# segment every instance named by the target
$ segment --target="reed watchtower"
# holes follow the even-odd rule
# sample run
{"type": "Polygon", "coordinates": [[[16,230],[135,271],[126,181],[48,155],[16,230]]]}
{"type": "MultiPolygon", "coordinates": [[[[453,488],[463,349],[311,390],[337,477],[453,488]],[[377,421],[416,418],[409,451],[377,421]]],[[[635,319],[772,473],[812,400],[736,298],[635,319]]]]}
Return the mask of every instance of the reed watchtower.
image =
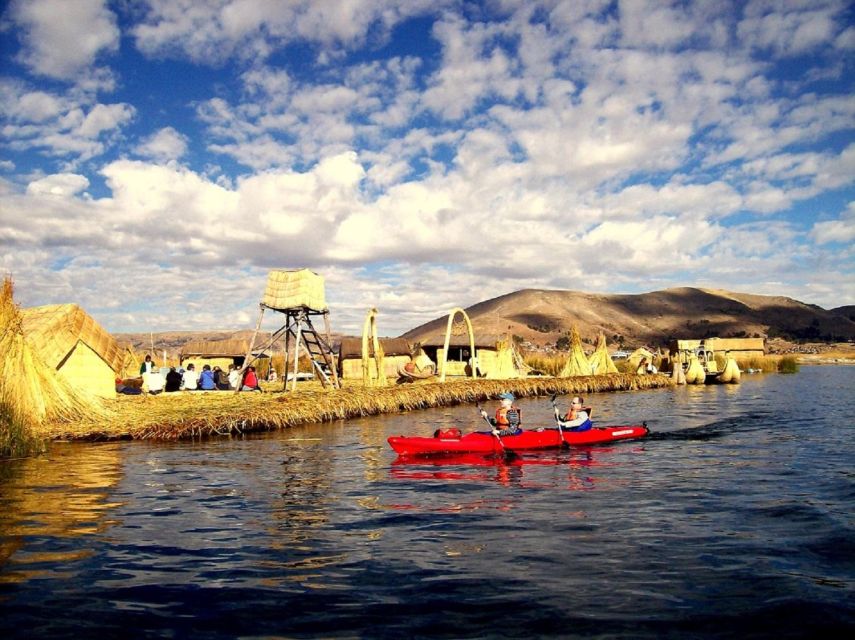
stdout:
{"type": "Polygon", "coordinates": [[[259,317],[249,348],[244,367],[248,366],[253,358],[254,345],[266,309],[286,315],[284,324],[272,334],[268,343],[262,351],[274,344],[280,338],[285,338],[285,370],[283,376],[283,388],[287,388],[289,363],[289,344],[293,344],[293,364],[292,391],[296,388],[299,355],[302,348],[308,356],[315,372],[325,387],[329,384],[336,388],[340,387],[333,352],[331,347],[329,310],[325,302],[324,278],[308,269],[293,270],[270,270],[263,298],[259,305],[260,310],[259,317]],[[317,332],[312,319],[323,318],[324,326],[324,336],[317,332]]]}

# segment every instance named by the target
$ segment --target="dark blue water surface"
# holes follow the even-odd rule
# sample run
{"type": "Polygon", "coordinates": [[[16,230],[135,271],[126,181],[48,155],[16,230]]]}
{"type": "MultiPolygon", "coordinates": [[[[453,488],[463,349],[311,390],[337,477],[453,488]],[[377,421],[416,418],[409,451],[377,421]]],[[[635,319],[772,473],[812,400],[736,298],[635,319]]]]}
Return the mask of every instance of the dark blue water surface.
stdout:
{"type": "MultiPolygon", "coordinates": [[[[483,637],[726,638],[826,636],[855,630],[855,469],[852,440],[855,405],[855,367],[805,367],[796,375],[744,375],[741,385],[596,395],[588,400],[600,425],[648,422],[654,434],[644,441],[525,455],[515,460],[399,461],[384,441],[390,434],[431,434],[439,425],[483,429],[473,405],[304,427],[251,437],[188,443],[53,444],[47,457],[0,464],[0,637],[57,638],[483,637]]],[[[552,410],[547,397],[520,401],[527,425],[549,425],[552,410]]]]}

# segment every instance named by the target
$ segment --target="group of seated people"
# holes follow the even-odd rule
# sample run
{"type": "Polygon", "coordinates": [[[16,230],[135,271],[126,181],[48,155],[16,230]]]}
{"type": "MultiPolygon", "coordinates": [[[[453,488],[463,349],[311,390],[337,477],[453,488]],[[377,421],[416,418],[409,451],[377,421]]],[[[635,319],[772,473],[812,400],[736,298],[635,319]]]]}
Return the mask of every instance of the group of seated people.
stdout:
{"type": "Polygon", "coordinates": [[[165,375],[161,372],[167,369],[156,369],[149,354],[139,369],[142,380],[142,389],[117,379],[116,391],[120,393],[141,393],[143,389],[153,396],[162,392],[191,391],[235,391],[261,391],[254,365],[242,372],[240,368],[231,363],[227,371],[218,366],[203,365],[202,370],[198,372],[192,362],[186,368],[170,366],[165,375]]]}

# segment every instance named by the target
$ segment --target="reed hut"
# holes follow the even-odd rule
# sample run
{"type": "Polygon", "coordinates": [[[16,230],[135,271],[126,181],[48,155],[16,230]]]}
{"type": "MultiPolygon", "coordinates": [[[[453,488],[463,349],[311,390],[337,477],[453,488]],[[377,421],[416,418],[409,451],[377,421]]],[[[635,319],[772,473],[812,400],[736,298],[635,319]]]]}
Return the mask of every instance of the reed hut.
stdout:
{"type": "MultiPolygon", "coordinates": [[[[362,352],[362,339],[354,337],[346,337],[341,340],[338,351],[338,358],[339,376],[343,379],[361,379],[363,375],[362,352]]],[[[386,377],[393,380],[398,377],[398,369],[411,361],[411,346],[405,338],[379,338],[378,340],[383,353],[383,369],[386,377]]],[[[372,353],[369,357],[369,374],[372,379],[377,378],[377,364],[372,353]]]]}
{"type": "Polygon", "coordinates": [[[8,418],[8,424],[0,425],[0,428],[8,428],[6,437],[14,437],[14,424],[38,425],[47,420],[73,421],[95,414],[103,414],[93,395],[73,385],[52,366],[45,361],[27,338],[24,331],[22,313],[13,300],[13,284],[10,277],[5,277],[0,292],[0,382],[0,422],[8,418]]]}
{"type": "Polygon", "coordinates": [[[643,361],[649,363],[653,363],[655,355],[652,351],[644,347],[639,347],[628,356],[627,361],[634,371],[638,369],[643,361]]]}
{"type": "Polygon", "coordinates": [[[25,309],[21,311],[22,324],[24,335],[44,362],[58,371],[72,386],[87,394],[103,397],[115,397],[115,379],[122,370],[124,355],[114,337],[76,304],[58,304],[25,309]]]}
{"type": "Polygon", "coordinates": [[[227,371],[230,365],[242,367],[249,348],[249,341],[244,339],[231,339],[229,340],[207,341],[191,341],[182,346],[179,352],[179,365],[185,368],[192,363],[199,372],[206,363],[213,369],[216,365],[227,371]]]}
{"type": "Polygon", "coordinates": [[[592,374],[592,369],[585,354],[582,346],[580,334],[574,324],[571,328],[570,343],[571,341],[570,353],[566,363],[558,377],[588,376],[592,374]]]}
{"type": "Polygon", "coordinates": [[[600,333],[595,351],[589,356],[588,361],[591,371],[595,375],[601,375],[611,373],[618,373],[618,370],[608,352],[604,333],[600,333]]]}
{"type": "MultiPolygon", "coordinates": [[[[513,379],[526,377],[526,370],[522,364],[522,360],[516,353],[513,342],[505,337],[493,334],[487,334],[480,336],[473,336],[477,377],[492,379],[513,379]]],[[[471,376],[472,357],[469,334],[452,333],[449,338],[448,353],[444,351],[445,336],[437,334],[421,341],[416,351],[424,355],[423,364],[431,361],[438,366],[446,358],[446,376],[471,376]]]]}

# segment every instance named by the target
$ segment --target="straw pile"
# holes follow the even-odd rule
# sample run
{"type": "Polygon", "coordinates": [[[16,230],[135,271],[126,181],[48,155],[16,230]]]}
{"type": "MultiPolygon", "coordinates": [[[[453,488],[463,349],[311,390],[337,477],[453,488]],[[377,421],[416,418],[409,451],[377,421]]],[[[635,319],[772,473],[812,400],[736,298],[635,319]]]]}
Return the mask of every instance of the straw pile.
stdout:
{"type": "Polygon", "coordinates": [[[562,377],[587,376],[591,374],[591,367],[582,347],[580,335],[575,325],[571,327],[571,347],[570,354],[564,367],[559,375],[562,377]]]}
{"type": "Polygon", "coordinates": [[[542,377],[511,380],[469,379],[443,383],[417,381],[412,384],[369,388],[352,386],[344,389],[301,389],[286,393],[264,393],[184,392],[151,396],[118,396],[116,415],[109,420],[72,425],[58,424],[52,426],[51,436],[55,438],[98,440],[105,439],[147,439],[170,440],[283,429],[291,426],[482,401],[497,397],[499,393],[509,391],[518,396],[545,396],[554,393],[587,395],[607,391],[657,388],[671,385],[668,378],[661,375],[637,376],[623,373],[567,379],[542,377]]]}
{"type": "Polygon", "coordinates": [[[597,375],[609,373],[619,373],[607,350],[605,334],[601,332],[598,338],[596,349],[588,359],[588,363],[593,374],[597,375]]]}
{"type": "Polygon", "coordinates": [[[25,337],[21,312],[13,300],[13,286],[11,278],[6,277],[3,282],[0,299],[0,382],[2,386],[2,395],[14,413],[29,424],[36,426],[44,422],[77,422],[95,416],[105,418],[107,414],[95,398],[71,386],[52,366],[48,365],[25,337]]]}

